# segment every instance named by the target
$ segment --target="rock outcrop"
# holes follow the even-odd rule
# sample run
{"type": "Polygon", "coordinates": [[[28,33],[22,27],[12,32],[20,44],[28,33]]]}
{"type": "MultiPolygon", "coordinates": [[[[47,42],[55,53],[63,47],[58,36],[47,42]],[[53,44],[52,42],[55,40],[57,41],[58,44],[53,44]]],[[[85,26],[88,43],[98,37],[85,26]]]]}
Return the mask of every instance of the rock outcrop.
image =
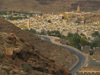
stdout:
{"type": "Polygon", "coordinates": [[[71,73],[67,68],[63,67],[60,65],[56,65],[54,60],[52,60],[47,57],[46,57],[34,48],[34,46],[30,43],[26,42],[21,38],[18,37],[14,34],[13,33],[9,34],[2,32],[0,32],[0,73],[1,73],[0,75],[15,75],[13,74],[22,75],[40,75],[44,74],[57,75],[71,75],[71,73]]]}

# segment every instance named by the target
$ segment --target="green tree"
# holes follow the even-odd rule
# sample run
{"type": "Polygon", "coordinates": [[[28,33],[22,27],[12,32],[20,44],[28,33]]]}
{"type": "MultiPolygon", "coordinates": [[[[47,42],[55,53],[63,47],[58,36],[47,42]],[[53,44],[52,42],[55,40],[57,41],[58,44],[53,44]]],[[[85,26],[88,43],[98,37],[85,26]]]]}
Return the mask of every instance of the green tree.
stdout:
{"type": "Polygon", "coordinates": [[[98,47],[100,43],[99,41],[92,41],[90,44],[90,48],[93,49],[93,47],[98,47]]]}
{"type": "Polygon", "coordinates": [[[45,33],[43,31],[39,34],[41,35],[45,35],[45,33]]]}
{"type": "Polygon", "coordinates": [[[72,36],[74,37],[71,37],[69,41],[70,45],[76,48],[80,49],[80,38],[78,37],[72,36]]]}
{"type": "Polygon", "coordinates": [[[5,11],[0,11],[0,15],[7,15],[7,12],[5,11]]]}
{"type": "Polygon", "coordinates": [[[67,36],[69,38],[73,37],[73,33],[71,33],[69,32],[67,36]]]}
{"type": "Polygon", "coordinates": [[[47,33],[50,37],[51,33],[48,29],[47,33]]]}
{"type": "Polygon", "coordinates": [[[22,63],[22,68],[23,66],[24,71],[29,72],[33,71],[32,70],[32,67],[28,64],[22,63]]]}
{"type": "Polygon", "coordinates": [[[5,54],[1,54],[0,52],[0,59],[3,59],[4,55],[5,54]]]}
{"type": "Polygon", "coordinates": [[[61,39],[69,40],[68,39],[68,37],[63,35],[61,35],[61,39]]]}
{"type": "Polygon", "coordinates": [[[10,16],[9,18],[8,16],[8,20],[15,20],[22,19],[22,17],[14,17],[10,16]]]}
{"type": "Polygon", "coordinates": [[[80,35],[82,36],[86,36],[82,33],[80,35]]]}
{"type": "Polygon", "coordinates": [[[36,30],[31,28],[29,31],[30,32],[35,33],[36,35],[36,30]]]}
{"type": "Polygon", "coordinates": [[[54,31],[55,36],[60,37],[61,37],[61,35],[59,31],[54,31]]]}
{"type": "Polygon", "coordinates": [[[93,33],[92,34],[93,37],[98,36],[99,36],[99,32],[97,31],[96,31],[93,33]]]}
{"type": "Polygon", "coordinates": [[[78,33],[74,33],[76,34],[73,34],[73,36],[78,37],[80,38],[80,34],[79,36],[78,33]]]}
{"type": "Polygon", "coordinates": [[[25,31],[29,31],[27,28],[25,31]]]}
{"type": "Polygon", "coordinates": [[[94,51],[92,50],[89,51],[91,56],[92,54],[93,56],[94,51]]]}
{"type": "Polygon", "coordinates": [[[48,29],[47,33],[48,35],[53,36],[61,37],[61,35],[59,31],[53,30],[55,31],[49,31],[48,29]]]}
{"type": "Polygon", "coordinates": [[[82,46],[89,45],[89,44],[85,38],[81,38],[80,41],[80,43],[82,46]]]}

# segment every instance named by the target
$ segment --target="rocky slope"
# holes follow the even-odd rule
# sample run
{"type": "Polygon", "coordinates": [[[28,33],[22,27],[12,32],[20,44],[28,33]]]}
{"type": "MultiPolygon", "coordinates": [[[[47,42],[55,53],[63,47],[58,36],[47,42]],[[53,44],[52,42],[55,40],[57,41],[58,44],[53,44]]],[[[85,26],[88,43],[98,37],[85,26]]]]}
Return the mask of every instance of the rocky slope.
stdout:
{"type": "Polygon", "coordinates": [[[44,56],[49,57],[49,59],[55,60],[55,63],[59,65],[63,66],[67,65],[68,68],[74,61],[75,60],[75,56],[68,50],[64,48],[60,47],[56,45],[42,40],[36,35],[32,33],[25,31],[22,30],[11,23],[7,21],[2,18],[0,18],[0,32],[5,32],[11,34],[9,33],[13,33],[17,36],[22,38],[27,42],[32,43],[30,44],[34,45],[35,49],[43,54],[44,56]]]}
{"type": "Polygon", "coordinates": [[[3,32],[0,32],[0,75],[16,75],[14,74],[21,75],[42,75],[48,73],[46,74],[55,75],[71,75],[71,73],[67,68],[63,67],[59,66],[61,65],[56,65],[54,60],[50,60],[50,59],[46,57],[38,51],[36,50],[35,50],[34,46],[30,43],[24,41],[23,38],[20,38],[16,36],[16,35],[12,33],[8,34],[3,32]]]}
{"type": "Polygon", "coordinates": [[[100,9],[100,0],[23,0],[25,1],[21,0],[0,0],[0,10],[6,10],[4,9],[8,8],[8,10],[12,10],[15,11],[13,10],[18,11],[29,11],[27,12],[32,11],[36,11],[47,12],[51,12],[49,13],[53,12],[57,12],[56,13],[60,12],[71,11],[76,10],[78,5],[80,5],[81,11],[98,11],[96,10],[100,9]]]}

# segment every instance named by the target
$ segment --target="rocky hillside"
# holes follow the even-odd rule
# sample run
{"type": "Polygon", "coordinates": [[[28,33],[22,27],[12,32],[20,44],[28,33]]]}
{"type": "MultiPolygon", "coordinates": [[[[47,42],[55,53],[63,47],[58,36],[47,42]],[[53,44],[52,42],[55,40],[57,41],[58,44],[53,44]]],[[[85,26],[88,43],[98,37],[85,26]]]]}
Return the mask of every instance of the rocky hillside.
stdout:
{"type": "Polygon", "coordinates": [[[47,12],[51,12],[49,13],[53,12],[57,12],[56,13],[60,12],[71,11],[76,10],[78,5],[80,5],[81,11],[98,11],[96,10],[100,9],[100,0],[0,0],[0,10],[6,10],[4,9],[8,8],[8,10],[12,10],[15,11],[13,10],[18,11],[29,11],[27,12],[32,11],[36,11],[47,12]]]}
{"type": "Polygon", "coordinates": [[[68,68],[72,65],[75,60],[75,56],[68,50],[64,48],[60,47],[56,45],[42,40],[36,35],[32,33],[25,31],[22,30],[11,23],[7,21],[2,18],[0,18],[0,32],[4,32],[9,33],[7,34],[13,33],[17,36],[21,38],[23,38],[23,40],[32,44],[35,48],[35,50],[36,50],[43,54],[45,56],[50,58],[48,59],[55,60],[55,64],[63,66],[65,66],[65,64],[68,68]]]}
{"type": "Polygon", "coordinates": [[[5,32],[11,34],[9,33],[13,33],[19,37],[23,38],[25,41],[31,43],[33,46],[34,44],[34,46],[36,50],[41,52],[41,53],[47,57],[49,57],[49,59],[55,60],[55,62],[56,64],[64,66],[67,65],[68,68],[73,63],[75,59],[73,54],[68,50],[64,48],[60,47],[56,45],[45,41],[40,39],[38,36],[32,33],[25,31],[22,30],[11,23],[7,21],[2,18],[0,18],[0,32],[5,32]]]}
{"type": "Polygon", "coordinates": [[[43,74],[48,75],[46,74],[55,75],[71,75],[71,73],[67,68],[63,67],[59,66],[61,65],[56,65],[54,60],[50,60],[50,59],[46,57],[38,51],[36,50],[35,50],[34,46],[30,43],[24,41],[23,38],[20,38],[18,37],[14,34],[13,33],[9,34],[2,32],[0,32],[0,75],[16,75],[14,74],[21,75],[45,75],[43,74]]]}

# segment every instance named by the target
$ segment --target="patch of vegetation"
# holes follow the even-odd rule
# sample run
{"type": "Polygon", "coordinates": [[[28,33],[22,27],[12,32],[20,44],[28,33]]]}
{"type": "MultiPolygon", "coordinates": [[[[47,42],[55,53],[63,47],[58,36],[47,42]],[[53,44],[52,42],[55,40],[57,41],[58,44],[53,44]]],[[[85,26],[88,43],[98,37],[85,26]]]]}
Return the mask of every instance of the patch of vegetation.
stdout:
{"type": "Polygon", "coordinates": [[[31,32],[35,34],[37,33],[36,30],[31,28],[29,31],[27,28],[26,32],[27,31],[31,32]]]}
{"type": "Polygon", "coordinates": [[[3,59],[4,55],[5,54],[1,54],[0,52],[0,59],[3,59]]]}
{"type": "Polygon", "coordinates": [[[49,31],[48,29],[47,34],[50,36],[54,36],[61,37],[61,36],[60,32],[56,30],[53,31],[49,31]]]}
{"type": "Polygon", "coordinates": [[[0,11],[0,15],[7,15],[7,12],[5,11],[0,11]]]}
{"type": "Polygon", "coordinates": [[[92,34],[93,37],[98,36],[99,36],[99,32],[97,31],[96,31],[93,33],[92,34]]]}
{"type": "Polygon", "coordinates": [[[9,72],[9,69],[5,68],[2,68],[6,71],[9,72]]]}
{"type": "Polygon", "coordinates": [[[28,64],[22,63],[22,68],[23,66],[24,71],[29,72],[33,71],[32,70],[32,67],[28,64]]]}
{"type": "MultiPolygon", "coordinates": [[[[91,49],[93,49],[93,47],[100,47],[100,42],[99,44],[100,41],[95,41],[95,40],[91,42],[88,42],[88,41],[85,35],[82,33],[79,35],[78,33],[74,33],[74,34],[69,32],[67,36],[61,35],[62,34],[58,31],[57,30],[51,31],[48,30],[45,34],[45,31],[41,31],[41,33],[36,32],[36,30],[35,29],[31,29],[29,30],[25,30],[36,34],[42,35],[46,35],[60,37],[58,38],[64,39],[69,41],[69,44],[67,41],[66,44],[74,47],[80,50],[82,46],[90,46],[91,49]]],[[[98,36],[100,38],[99,32],[97,31],[95,31],[92,35],[93,37],[98,36]]]]}
{"type": "Polygon", "coordinates": [[[100,41],[96,40],[94,41],[92,41],[89,45],[92,50],[93,48],[94,47],[100,47],[100,41]]]}
{"type": "Polygon", "coordinates": [[[11,17],[13,16],[7,18],[10,20],[16,20],[21,19],[22,20],[24,18],[20,17],[11,17]]]}
{"type": "Polygon", "coordinates": [[[3,69],[7,72],[7,75],[9,75],[10,70],[8,68],[4,67],[3,69]]]}

